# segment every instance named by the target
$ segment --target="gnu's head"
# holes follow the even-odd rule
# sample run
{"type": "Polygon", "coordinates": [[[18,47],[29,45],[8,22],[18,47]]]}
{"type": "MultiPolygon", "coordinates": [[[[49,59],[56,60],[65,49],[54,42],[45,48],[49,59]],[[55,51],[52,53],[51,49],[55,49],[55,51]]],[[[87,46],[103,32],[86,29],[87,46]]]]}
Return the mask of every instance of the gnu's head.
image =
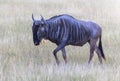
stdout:
{"type": "Polygon", "coordinates": [[[33,40],[35,45],[39,45],[41,41],[45,36],[46,28],[46,20],[43,20],[45,19],[41,16],[40,20],[35,20],[33,15],[32,13],[33,27],[32,25],[33,36],[33,40]]]}

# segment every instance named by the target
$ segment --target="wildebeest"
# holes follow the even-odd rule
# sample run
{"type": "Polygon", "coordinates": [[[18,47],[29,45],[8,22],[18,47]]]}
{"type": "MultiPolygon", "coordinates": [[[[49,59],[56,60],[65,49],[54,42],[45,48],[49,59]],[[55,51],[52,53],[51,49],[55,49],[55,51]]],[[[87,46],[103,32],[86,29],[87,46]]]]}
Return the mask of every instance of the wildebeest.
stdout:
{"type": "Polygon", "coordinates": [[[49,40],[57,45],[57,47],[53,52],[53,54],[55,57],[57,64],[59,64],[59,61],[57,55],[56,55],[59,50],[63,51],[62,52],[63,57],[65,61],[66,64],[67,62],[65,46],[70,45],[78,46],[82,46],[88,42],[90,46],[90,55],[88,63],[90,63],[94,54],[94,52],[95,50],[97,54],[99,59],[100,63],[102,63],[102,58],[105,59],[105,56],[103,52],[102,45],[101,37],[102,35],[102,30],[100,26],[93,22],[89,21],[85,21],[76,19],[69,15],[65,14],[52,17],[51,18],[46,20],[41,16],[41,19],[39,20],[35,20],[33,15],[32,13],[33,27],[32,25],[33,36],[33,40],[35,45],[39,45],[42,39],[46,39],[49,40]],[[97,42],[99,39],[99,43],[97,46],[97,42]]]}

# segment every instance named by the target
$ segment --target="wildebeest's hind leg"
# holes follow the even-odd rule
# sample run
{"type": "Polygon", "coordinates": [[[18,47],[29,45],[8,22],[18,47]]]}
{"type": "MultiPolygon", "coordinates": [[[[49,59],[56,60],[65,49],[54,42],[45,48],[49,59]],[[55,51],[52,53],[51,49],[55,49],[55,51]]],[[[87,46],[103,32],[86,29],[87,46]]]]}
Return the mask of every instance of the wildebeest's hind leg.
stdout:
{"type": "Polygon", "coordinates": [[[65,47],[65,43],[63,41],[62,43],[58,45],[58,46],[53,52],[54,55],[56,60],[57,65],[59,65],[59,61],[57,57],[57,52],[65,47]]]}
{"type": "Polygon", "coordinates": [[[98,38],[94,39],[92,39],[89,41],[90,47],[90,55],[88,63],[90,63],[93,57],[96,46],[96,43],[98,38]]]}
{"type": "Polygon", "coordinates": [[[67,62],[67,60],[65,47],[62,49],[61,48],[63,58],[66,64],[67,62]]]}
{"type": "Polygon", "coordinates": [[[102,58],[100,50],[97,46],[96,48],[96,52],[98,56],[100,62],[102,65],[102,58]]]}

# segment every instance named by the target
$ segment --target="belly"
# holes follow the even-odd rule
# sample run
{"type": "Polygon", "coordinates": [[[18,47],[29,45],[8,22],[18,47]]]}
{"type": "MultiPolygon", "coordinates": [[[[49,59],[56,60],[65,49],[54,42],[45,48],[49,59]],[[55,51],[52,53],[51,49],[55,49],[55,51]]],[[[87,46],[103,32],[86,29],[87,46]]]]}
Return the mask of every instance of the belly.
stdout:
{"type": "Polygon", "coordinates": [[[67,45],[71,45],[78,46],[82,46],[88,42],[89,40],[90,39],[86,38],[83,40],[78,39],[80,40],[73,40],[75,39],[69,40],[68,39],[67,45]]]}

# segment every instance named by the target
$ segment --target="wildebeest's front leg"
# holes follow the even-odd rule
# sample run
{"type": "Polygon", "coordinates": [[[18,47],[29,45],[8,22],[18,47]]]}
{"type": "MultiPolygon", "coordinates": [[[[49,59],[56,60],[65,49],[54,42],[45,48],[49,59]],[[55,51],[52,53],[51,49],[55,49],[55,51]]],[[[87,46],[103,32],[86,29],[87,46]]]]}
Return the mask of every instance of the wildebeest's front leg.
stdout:
{"type": "Polygon", "coordinates": [[[65,63],[67,63],[67,60],[65,47],[62,49],[61,48],[63,58],[64,58],[65,63]]]}
{"type": "Polygon", "coordinates": [[[65,44],[63,41],[62,43],[58,45],[58,46],[53,52],[54,55],[56,60],[56,62],[59,66],[59,61],[56,54],[57,54],[58,51],[64,48],[65,44]]]}

